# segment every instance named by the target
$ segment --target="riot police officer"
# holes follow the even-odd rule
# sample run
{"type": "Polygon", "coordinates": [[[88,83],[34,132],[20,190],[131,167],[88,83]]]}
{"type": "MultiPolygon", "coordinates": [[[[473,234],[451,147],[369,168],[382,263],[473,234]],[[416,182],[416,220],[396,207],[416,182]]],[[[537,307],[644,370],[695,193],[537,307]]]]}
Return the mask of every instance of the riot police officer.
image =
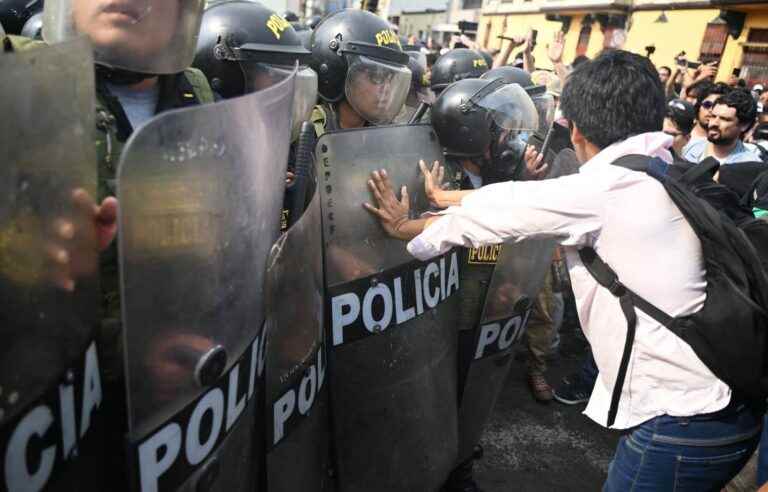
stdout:
{"type": "MultiPolygon", "coordinates": [[[[115,196],[117,166],[125,143],[134,130],[162,111],[213,102],[214,96],[206,79],[200,71],[189,67],[193,57],[204,2],[200,0],[173,2],[146,0],[119,4],[106,0],[50,0],[45,4],[43,36],[46,43],[54,44],[85,35],[92,44],[96,66],[96,130],[94,140],[98,162],[99,200],[115,196]]],[[[117,249],[114,243],[101,256],[102,321],[98,335],[98,340],[106,408],[113,414],[116,427],[111,437],[115,440],[109,448],[123,450],[120,425],[124,425],[124,395],[117,249]]],[[[115,461],[112,471],[117,475],[124,467],[121,453],[109,453],[115,461]]],[[[10,41],[15,49],[23,50],[31,45],[19,37],[10,41]]],[[[114,483],[123,483],[117,478],[114,483]]]]}
{"type": "Polygon", "coordinates": [[[405,103],[400,113],[395,120],[398,123],[408,123],[423,104],[426,108],[434,102],[435,96],[430,87],[430,74],[427,65],[427,59],[425,54],[420,52],[415,46],[410,46],[406,45],[403,50],[408,54],[409,58],[408,66],[412,73],[411,86],[405,103]]]}
{"type": "MultiPolygon", "coordinates": [[[[505,326],[517,326],[515,333],[522,333],[530,316],[530,307],[538,285],[523,285],[540,281],[549,267],[552,251],[538,246],[543,252],[543,260],[537,250],[519,250],[517,244],[479,248],[462,248],[460,312],[458,323],[459,333],[459,368],[458,391],[459,419],[459,462],[442,489],[446,492],[469,492],[478,490],[473,478],[473,462],[482,453],[478,446],[484,425],[488,418],[510,365],[509,344],[502,350],[491,351],[489,331],[484,331],[490,320],[507,320],[505,326]],[[527,261],[507,261],[516,256],[525,256],[527,261]],[[518,269],[523,263],[527,265],[523,271],[518,269]]],[[[526,141],[539,127],[539,112],[531,98],[519,84],[507,84],[504,80],[465,79],[447,86],[432,106],[432,125],[445,152],[446,161],[445,174],[454,188],[473,189],[524,174],[523,168],[537,162],[530,153],[526,154],[526,141]]],[[[421,163],[427,182],[439,182],[443,175],[442,168],[436,163],[431,172],[421,163]]],[[[380,175],[374,175],[371,186],[379,189],[375,196],[383,196],[380,175]]],[[[380,211],[366,204],[367,209],[381,218],[380,211]]],[[[400,238],[410,237],[408,231],[400,231],[400,238]]]]}
{"type": "Polygon", "coordinates": [[[431,87],[434,92],[439,95],[443,90],[451,84],[457,81],[469,78],[478,78],[490,69],[486,59],[479,53],[473,50],[466,48],[458,48],[452,50],[438,58],[432,67],[431,76],[431,87]]]}
{"type": "Polygon", "coordinates": [[[225,98],[230,98],[266,88],[290,75],[298,62],[300,68],[297,74],[294,101],[294,135],[298,133],[298,129],[302,122],[308,120],[317,99],[317,74],[308,67],[309,51],[305,49],[291,24],[273,11],[256,2],[237,0],[214,5],[206,9],[202,22],[193,65],[205,74],[215,92],[225,98]]]}
{"type": "MultiPolygon", "coordinates": [[[[289,184],[293,184],[295,167],[296,143],[302,123],[308,121],[317,100],[318,80],[316,73],[308,66],[310,52],[303,46],[299,36],[290,23],[273,11],[256,2],[238,0],[225,2],[208,7],[204,13],[193,66],[203,71],[216,92],[227,99],[266,88],[290,75],[298,63],[299,69],[295,81],[292,140],[292,153],[289,159],[289,184]]],[[[295,187],[291,186],[286,197],[286,207],[283,213],[282,230],[288,229],[291,205],[294,198],[302,202],[306,201],[294,195],[301,186],[295,187]]]]}
{"type": "Polygon", "coordinates": [[[402,50],[398,36],[391,28],[388,22],[367,11],[348,9],[337,12],[325,18],[312,33],[311,44],[312,57],[309,65],[318,73],[320,102],[311,116],[318,136],[329,130],[358,128],[371,124],[378,125],[391,123],[400,111],[407,97],[411,81],[411,73],[408,67],[408,57],[402,50]]]}

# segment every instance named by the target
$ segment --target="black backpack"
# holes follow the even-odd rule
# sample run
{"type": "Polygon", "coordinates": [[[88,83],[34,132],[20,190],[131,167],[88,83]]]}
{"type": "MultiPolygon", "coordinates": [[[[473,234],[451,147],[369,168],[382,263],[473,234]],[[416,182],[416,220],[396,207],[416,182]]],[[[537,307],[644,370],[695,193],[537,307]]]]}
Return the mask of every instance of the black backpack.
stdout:
{"type": "Polygon", "coordinates": [[[608,427],[614,423],[635,337],[636,319],[635,307],[644,312],[688,343],[705,365],[740,397],[756,401],[768,395],[768,358],[766,352],[768,340],[768,277],[758,250],[768,255],[768,222],[755,219],[733,191],[713,181],[711,177],[717,163],[699,164],[681,173],[679,166],[669,166],[661,159],[638,155],[630,155],[617,160],[613,164],[649,174],[660,182],[693,229],[701,242],[706,274],[706,299],[701,310],[687,316],[671,317],[623,285],[615,273],[590,246],[578,251],[582,262],[595,280],[618,298],[627,322],[627,335],[608,416],[608,427]]]}

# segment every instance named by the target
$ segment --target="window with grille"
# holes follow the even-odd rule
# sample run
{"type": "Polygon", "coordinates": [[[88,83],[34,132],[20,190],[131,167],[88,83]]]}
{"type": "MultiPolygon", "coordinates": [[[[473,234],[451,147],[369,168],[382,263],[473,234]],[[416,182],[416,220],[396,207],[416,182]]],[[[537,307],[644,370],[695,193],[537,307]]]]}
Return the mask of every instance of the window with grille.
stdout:
{"type": "Polygon", "coordinates": [[[749,86],[760,83],[764,85],[768,84],[768,29],[750,29],[747,39],[747,45],[744,46],[744,51],[741,66],[742,70],[741,77],[745,79],[749,86]],[[749,43],[755,43],[751,47],[749,43]]]}
{"type": "Polygon", "coordinates": [[[728,26],[724,23],[709,23],[705,31],[700,51],[700,61],[706,63],[714,61],[719,61],[724,51],[728,36],[728,26]]]}

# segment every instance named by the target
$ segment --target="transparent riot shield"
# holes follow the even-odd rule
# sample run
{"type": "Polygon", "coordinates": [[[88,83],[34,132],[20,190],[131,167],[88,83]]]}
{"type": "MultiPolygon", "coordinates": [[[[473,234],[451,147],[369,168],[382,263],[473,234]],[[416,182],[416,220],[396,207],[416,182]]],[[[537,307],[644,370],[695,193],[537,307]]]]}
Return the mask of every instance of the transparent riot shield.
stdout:
{"type": "Polygon", "coordinates": [[[273,87],[235,99],[162,114],[137,131],[127,143],[119,169],[121,283],[129,410],[129,459],[134,491],[254,491],[263,458],[256,403],[262,396],[264,298],[264,281],[269,251],[278,235],[290,134],[294,75],[273,87]]]}
{"type": "Polygon", "coordinates": [[[524,334],[537,295],[542,287],[550,266],[556,243],[550,240],[527,240],[519,243],[509,243],[481,248],[479,255],[493,255],[496,262],[488,288],[481,317],[473,334],[465,339],[472,344],[460,348],[469,362],[463,388],[459,412],[460,449],[459,454],[460,462],[469,459],[480,440],[485,425],[491,413],[508,374],[512,359],[512,349],[524,334]]]}
{"type": "Polygon", "coordinates": [[[267,483],[269,492],[319,492],[327,488],[329,459],[329,407],[327,385],[327,358],[323,340],[324,298],[320,196],[316,193],[302,217],[277,242],[270,257],[267,281],[268,299],[265,362],[265,402],[267,458],[267,483]]]}
{"type": "Polygon", "coordinates": [[[328,372],[326,378],[331,397],[333,444],[339,491],[438,490],[455,463],[457,447],[456,382],[456,320],[459,292],[458,252],[454,250],[424,263],[416,260],[407,253],[404,242],[388,238],[376,219],[363,209],[362,203],[373,200],[366,184],[373,170],[386,168],[395,186],[408,185],[414,215],[428,208],[418,161],[442,160],[442,151],[431,126],[418,125],[369,128],[325,134],[318,142],[316,151],[322,203],[325,253],[328,372]]]}
{"type": "Polygon", "coordinates": [[[0,89],[2,93],[0,132],[0,336],[0,491],[103,491],[104,403],[94,330],[98,322],[98,243],[94,223],[97,171],[95,151],[90,135],[94,128],[94,73],[90,46],[82,40],[13,54],[0,54],[0,89]]]}

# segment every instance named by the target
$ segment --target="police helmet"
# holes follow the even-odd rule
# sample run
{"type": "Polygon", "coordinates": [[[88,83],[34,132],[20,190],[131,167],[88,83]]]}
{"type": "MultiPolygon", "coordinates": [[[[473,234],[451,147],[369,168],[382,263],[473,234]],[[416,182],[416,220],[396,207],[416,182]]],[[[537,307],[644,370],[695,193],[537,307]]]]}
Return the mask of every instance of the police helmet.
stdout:
{"type": "Polygon", "coordinates": [[[27,20],[23,27],[21,31],[21,36],[26,37],[32,39],[42,40],[43,19],[43,15],[42,11],[35,14],[27,20]]]}
{"type": "Polygon", "coordinates": [[[312,67],[319,75],[319,95],[325,102],[337,102],[345,99],[366,121],[376,124],[390,123],[399,112],[406,99],[411,84],[411,74],[407,66],[409,58],[402,50],[399,40],[387,21],[367,11],[346,9],[326,17],[313,32],[311,43],[312,55],[310,61],[312,67]]]}
{"type": "Polygon", "coordinates": [[[176,74],[188,68],[193,59],[205,0],[137,0],[117,2],[113,0],[46,0],[44,9],[43,38],[48,43],[57,43],[85,35],[90,39],[94,52],[94,58],[97,64],[113,69],[118,69],[133,73],[148,74],[176,74]]]}
{"type": "Polygon", "coordinates": [[[204,14],[193,66],[204,72],[215,91],[227,99],[265,88],[290,76],[298,63],[299,69],[296,79],[296,87],[294,99],[294,126],[298,127],[309,118],[317,97],[317,75],[308,66],[309,51],[303,46],[299,37],[288,22],[278,14],[258,3],[244,0],[236,0],[217,4],[207,9],[204,14]]]}
{"type": "Polygon", "coordinates": [[[307,26],[309,30],[313,30],[319,25],[323,18],[319,15],[312,15],[306,22],[306,26],[307,26]]]}
{"type": "Polygon", "coordinates": [[[429,73],[427,63],[427,56],[423,53],[415,46],[404,45],[403,49],[409,58],[408,67],[412,72],[410,94],[415,96],[422,101],[430,103],[433,102],[434,96],[430,88],[429,73]]]}
{"type": "Polygon", "coordinates": [[[533,102],[524,89],[517,84],[508,84],[502,80],[465,79],[449,85],[436,100],[431,109],[432,125],[448,156],[469,158],[484,157],[494,147],[504,146],[509,139],[524,133],[535,131],[538,127],[538,113],[533,102]]]}
{"type": "Polygon", "coordinates": [[[43,0],[0,0],[0,23],[7,34],[20,34],[25,23],[35,14],[43,10],[43,0]]]}
{"type": "Polygon", "coordinates": [[[493,67],[494,59],[493,60],[493,55],[487,51],[480,49],[476,50],[479,52],[481,56],[485,59],[487,64],[489,68],[493,67]]]}
{"type": "Polygon", "coordinates": [[[542,136],[546,133],[554,120],[555,108],[554,97],[549,92],[548,94],[546,85],[538,85],[533,82],[531,74],[523,69],[511,66],[503,66],[488,71],[481,76],[480,79],[487,80],[495,80],[499,79],[509,84],[517,84],[526,90],[528,94],[532,99],[537,109],[539,116],[539,131],[542,136]]]}
{"type": "Polygon", "coordinates": [[[431,83],[433,91],[437,92],[441,91],[454,82],[465,79],[472,78],[477,78],[489,70],[490,67],[484,57],[480,55],[477,51],[465,48],[459,48],[450,51],[438,58],[432,67],[431,83]]]}

